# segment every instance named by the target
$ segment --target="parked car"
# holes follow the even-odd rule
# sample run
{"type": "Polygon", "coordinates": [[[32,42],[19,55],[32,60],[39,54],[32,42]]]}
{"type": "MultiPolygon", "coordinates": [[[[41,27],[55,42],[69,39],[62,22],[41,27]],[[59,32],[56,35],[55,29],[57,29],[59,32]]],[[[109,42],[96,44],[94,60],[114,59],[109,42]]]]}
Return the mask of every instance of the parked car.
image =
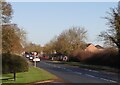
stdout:
{"type": "Polygon", "coordinates": [[[40,59],[40,58],[36,56],[33,60],[34,61],[38,61],[39,63],[40,59]]]}
{"type": "Polygon", "coordinates": [[[25,54],[25,57],[29,58],[31,56],[29,54],[25,54]]]}
{"type": "Polygon", "coordinates": [[[30,57],[28,56],[30,56],[28,52],[25,52],[24,56],[28,58],[30,57]]]}
{"type": "Polygon", "coordinates": [[[29,59],[32,60],[33,58],[33,56],[30,56],[29,59]]]}

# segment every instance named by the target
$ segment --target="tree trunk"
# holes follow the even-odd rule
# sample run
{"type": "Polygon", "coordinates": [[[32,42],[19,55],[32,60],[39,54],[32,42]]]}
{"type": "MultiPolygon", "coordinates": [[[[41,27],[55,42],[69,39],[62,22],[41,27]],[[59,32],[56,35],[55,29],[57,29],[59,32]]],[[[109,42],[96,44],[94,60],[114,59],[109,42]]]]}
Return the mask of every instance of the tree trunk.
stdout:
{"type": "Polygon", "coordinates": [[[16,81],[16,71],[14,69],[14,81],[16,81]]]}
{"type": "Polygon", "coordinates": [[[120,60],[120,48],[118,48],[118,82],[120,85],[120,62],[119,64],[120,60]]]}
{"type": "Polygon", "coordinates": [[[118,48],[119,52],[118,50],[118,57],[120,57],[120,48],[118,48]]]}

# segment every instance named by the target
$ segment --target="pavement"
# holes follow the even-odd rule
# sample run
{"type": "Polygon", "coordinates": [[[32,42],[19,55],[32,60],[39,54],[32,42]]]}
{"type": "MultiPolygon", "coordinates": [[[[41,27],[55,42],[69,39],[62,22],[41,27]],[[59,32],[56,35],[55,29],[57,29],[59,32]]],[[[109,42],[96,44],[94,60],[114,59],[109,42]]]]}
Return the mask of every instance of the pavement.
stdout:
{"type": "Polygon", "coordinates": [[[55,75],[59,78],[65,81],[63,82],[59,81],[53,82],[51,83],[67,83],[65,84],[70,83],[100,83],[105,84],[103,83],[109,84],[107,83],[115,84],[119,82],[118,75],[117,73],[107,73],[99,71],[92,70],[88,69],[80,68],[75,66],[71,66],[63,64],[59,64],[59,63],[57,64],[49,62],[45,60],[38,62],[37,63],[37,67],[44,68],[42,69],[46,70],[51,73],[55,75]]]}

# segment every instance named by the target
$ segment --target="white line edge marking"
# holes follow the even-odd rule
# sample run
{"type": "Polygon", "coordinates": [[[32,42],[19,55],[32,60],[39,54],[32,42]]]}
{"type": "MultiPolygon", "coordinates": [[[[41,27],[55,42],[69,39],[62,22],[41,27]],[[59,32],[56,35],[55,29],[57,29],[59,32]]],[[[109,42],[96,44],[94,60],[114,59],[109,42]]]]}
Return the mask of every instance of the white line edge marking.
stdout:
{"type": "MultiPolygon", "coordinates": [[[[107,79],[94,76],[89,74],[84,74],[87,76],[97,78],[107,81],[115,83],[117,83],[117,81],[107,79]]],[[[85,69],[86,70],[94,72],[99,72],[94,70],[85,69]]],[[[75,72],[73,73],[79,74],[83,74],[79,72],[75,72]]],[[[66,69],[68,71],[72,71],[73,72],[72,70],[64,68],[62,69],[66,69]]],[[[48,65],[52,66],[53,65],[49,64],[48,65]]],[[[57,67],[55,65],[52,67],[57,67]]],[[[58,67],[56,68],[60,68],[62,67],[58,67]]],[[[48,63],[44,63],[46,64],[48,63]]]]}
{"type": "Polygon", "coordinates": [[[83,73],[77,72],[73,72],[77,74],[81,74],[83,73]]]}
{"type": "Polygon", "coordinates": [[[99,78],[103,80],[112,82],[117,83],[117,81],[107,79],[103,78],[99,78]]]}
{"type": "MultiPolygon", "coordinates": [[[[84,74],[91,77],[95,77],[95,76],[87,74],[84,74]]],[[[97,77],[96,76],[96,78],[97,78],[97,77]]]]}

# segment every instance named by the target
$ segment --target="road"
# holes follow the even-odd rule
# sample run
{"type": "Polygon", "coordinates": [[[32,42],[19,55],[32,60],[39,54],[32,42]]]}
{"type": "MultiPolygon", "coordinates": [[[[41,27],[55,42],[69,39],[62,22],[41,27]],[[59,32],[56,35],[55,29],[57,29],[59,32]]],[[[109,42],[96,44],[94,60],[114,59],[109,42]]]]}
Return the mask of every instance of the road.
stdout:
{"type": "Polygon", "coordinates": [[[103,72],[99,71],[92,70],[80,68],[79,67],[71,66],[63,64],[57,64],[46,61],[42,61],[37,63],[37,67],[43,68],[44,69],[50,72],[51,73],[52,73],[58,77],[62,79],[67,83],[117,83],[118,79],[118,74],[108,73],[103,72]]]}

